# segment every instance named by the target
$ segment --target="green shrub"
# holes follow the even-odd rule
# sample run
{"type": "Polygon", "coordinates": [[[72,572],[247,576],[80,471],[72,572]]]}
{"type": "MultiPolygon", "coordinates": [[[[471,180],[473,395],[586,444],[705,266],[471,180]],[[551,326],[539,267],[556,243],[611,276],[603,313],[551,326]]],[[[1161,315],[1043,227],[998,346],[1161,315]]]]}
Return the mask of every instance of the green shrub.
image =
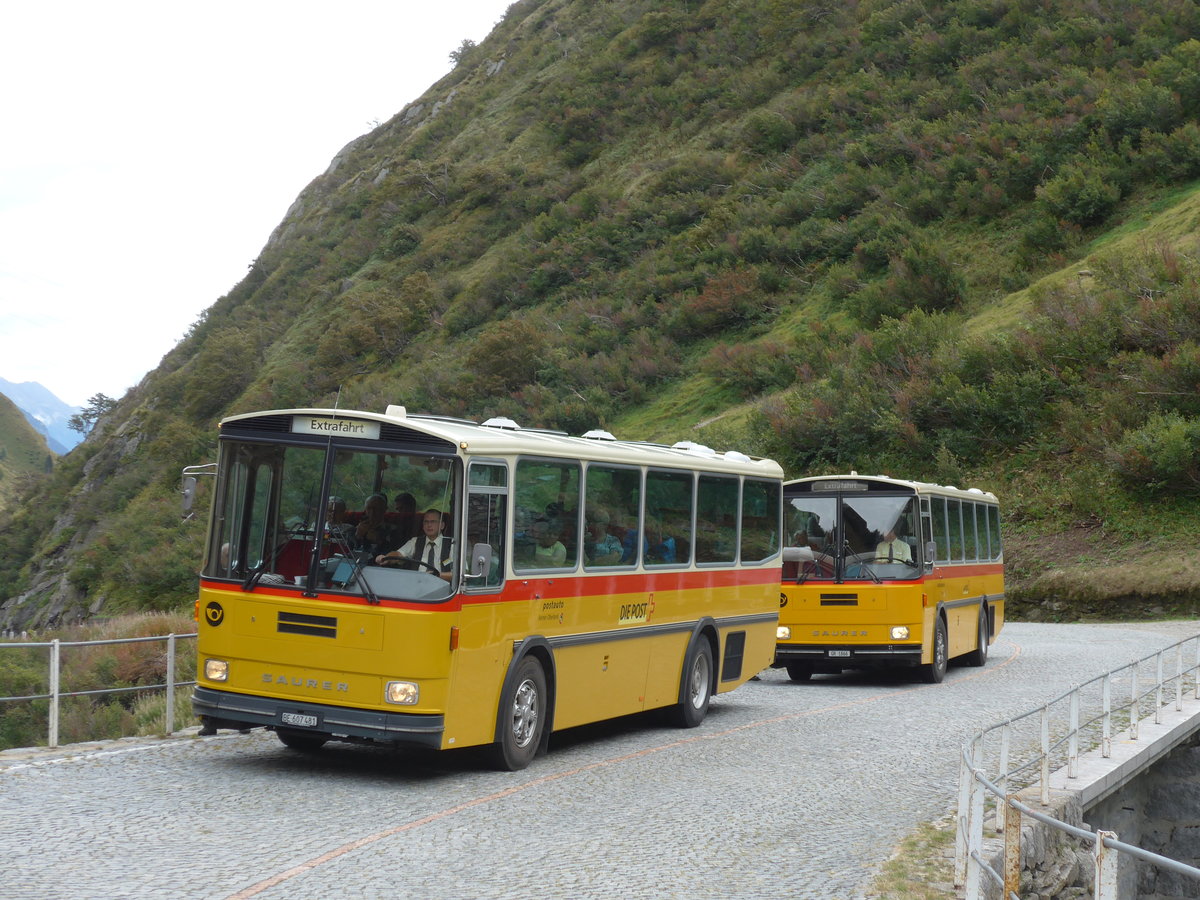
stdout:
{"type": "Polygon", "coordinates": [[[1084,227],[1101,222],[1109,215],[1121,198],[1121,190],[1115,179],[1113,171],[1107,167],[1081,162],[1066,167],[1062,173],[1051,179],[1037,191],[1038,198],[1053,215],[1068,222],[1084,227]]]}
{"type": "Polygon", "coordinates": [[[728,388],[742,398],[748,398],[772,389],[783,387],[795,380],[796,367],[785,345],[777,341],[764,341],[759,343],[735,344],[718,343],[700,363],[700,370],[720,386],[728,388]]]}
{"type": "Polygon", "coordinates": [[[1154,494],[1184,494],[1200,497],[1200,418],[1188,418],[1175,413],[1156,413],[1151,416],[1144,426],[1127,432],[1110,454],[1110,465],[1128,487],[1154,494]]]}

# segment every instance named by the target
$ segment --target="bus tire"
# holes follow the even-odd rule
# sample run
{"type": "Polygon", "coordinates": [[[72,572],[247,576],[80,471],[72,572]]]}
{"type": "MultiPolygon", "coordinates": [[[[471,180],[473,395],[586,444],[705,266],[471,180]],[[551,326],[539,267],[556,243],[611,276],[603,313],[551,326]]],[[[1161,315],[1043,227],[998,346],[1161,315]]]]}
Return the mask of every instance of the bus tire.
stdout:
{"type": "Polygon", "coordinates": [[[528,655],[518,664],[510,687],[501,700],[499,712],[500,722],[499,739],[493,747],[493,756],[496,767],[504,771],[515,771],[526,768],[537,754],[546,720],[548,698],[546,680],[542,665],[535,656],[528,655]]]}
{"type": "Polygon", "coordinates": [[[314,752],[320,750],[328,740],[326,736],[318,734],[314,734],[286,729],[276,729],[276,734],[281,743],[287,748],[302,752],[314,752]]]}
{"type": "Polygon", "coordinates": [[[977,649],[964,655],[964,661],[967,666],[976,667],[981,667],[985,665],[988,657],[988,648],[990,637],[990,631],[986,606],[981,607],[978,624],[978,644],[977,649]]]}
{"type": "Polygon", "coordinates": [[[786,664],[786,670],[790,679],[794,682],[806,682],[810,680],[813,674],[812,664],[800,662],[786,664]]]}
{"type": "Polygon", "coordinates": [[[704,637],[697,636],[694,640],[685,660],[681,681],[680,701],[672,708],[670,716],[673,723],[679,727],[690,728],[698,726],[706,716],[712,696],[713,656],[710,644],[704,637]]]}
{"type": "Polygon", "coordinates": [[[945,676],[948,663],[948,641],[946,625],[944,619],[939,615],[936,622],[933,647],[932,659],[930,663],[922,665],[921,670],[922,678],[926,683],[933,684],[941,683],[945,676]]]}

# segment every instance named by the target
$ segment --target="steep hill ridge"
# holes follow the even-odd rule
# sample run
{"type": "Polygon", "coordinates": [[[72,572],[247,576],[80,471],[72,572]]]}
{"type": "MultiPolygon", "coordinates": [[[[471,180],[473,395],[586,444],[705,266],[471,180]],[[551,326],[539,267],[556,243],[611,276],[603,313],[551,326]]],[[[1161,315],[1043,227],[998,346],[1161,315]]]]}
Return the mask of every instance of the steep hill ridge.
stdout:
{"type": "MultiPolygon", "coordinates": [[[[629,438],[687,437],[776,456],[793,475],[850,468],[991,488],[1008,504],[1014,599],[1029,604],[1078,590],[1085,599],[1109,560],[1090,548],[1117,545],[1123,565],[1165,552],[1194,523],[1198,478],[1200,270],[1188,225],[1200,158],[1200,10],[1163,1],[1130,6],[1113,2],[870,2],[844,6],[759,0],[660,3],[523,0],[452,72],[380,128],[351,142],[299,196],[242,282],[210,308],[148,378],[130,392],[0,529],[0,622],[36,623],[128,608],[172,608],[190,602],[200,550],[199,524],[179,521],[175,490],[180,467],[212,458],[215,421],[233,411],[315,405],[494,415],[578,432],[601,424],[629,438]]],[[[1104,603],[1185,602],[1195,584],[1183,573],[1154,588],[1135,577],[1104,603]]]]}
{"type": "Polygon", "coordinates": [[[7,397],[0,393],[0,512],[10,503],[12,498],[28,488],[37,477],[47,472],[52,464],[52,455],[43,435],[34,429],[23,412],[7,397]]]}

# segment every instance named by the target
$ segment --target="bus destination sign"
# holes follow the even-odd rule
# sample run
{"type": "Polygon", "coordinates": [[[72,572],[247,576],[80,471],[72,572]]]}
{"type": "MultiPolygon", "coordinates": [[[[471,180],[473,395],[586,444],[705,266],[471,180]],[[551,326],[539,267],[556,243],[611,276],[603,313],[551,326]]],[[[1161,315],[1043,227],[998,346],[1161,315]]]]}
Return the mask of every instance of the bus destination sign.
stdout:
{"type": "Polygon", "coordinates": [[[378,441],[380,437],[380,426],[378,422],[310,416],[293,416],[292,433],[328,436],[351,437],[378,441]]]}

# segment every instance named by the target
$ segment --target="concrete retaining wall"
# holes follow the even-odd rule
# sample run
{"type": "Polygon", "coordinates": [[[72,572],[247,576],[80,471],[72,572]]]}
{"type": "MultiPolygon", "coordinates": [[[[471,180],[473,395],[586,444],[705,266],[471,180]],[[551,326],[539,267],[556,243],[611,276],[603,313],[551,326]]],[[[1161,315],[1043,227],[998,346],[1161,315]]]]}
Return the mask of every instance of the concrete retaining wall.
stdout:
{"type": "MultiPolygon", "coordinates": [[[[1139,723],[1139,740],[1132,740],[1124,733],[1113,740],[1109,758],[1095,750],[1080,757],[1077,777],[1069,778],[1065,768],[1051,775],[1050,803],[1043,807],[1037,787],[1017,794],[1022,803],[1060,821],[1082,828],[1115,832],[1119,841],[1195,866],[1200,866],[1200,700],[1185,700],[1180,711],[1164,706],[1161,723],[1148,719],[1139,723]]],[[[1074,900],[1093,897],[1094,869],[1091,844],[1023,816],[1021,842],[1021,900],[1074,900]]],[[[1200,881],[1143,863],[1127,854],[1119,854],[1118,887],[1120,900],[1195,900],[1200,897],[1200,881]]],[[[1003,872],[1003,837],[985,839],[984,855],[996,872],[1003,872]]],[[[987,878],[985,894],[990,900],[1001,898],[1001,889],[987,878]]]]}

